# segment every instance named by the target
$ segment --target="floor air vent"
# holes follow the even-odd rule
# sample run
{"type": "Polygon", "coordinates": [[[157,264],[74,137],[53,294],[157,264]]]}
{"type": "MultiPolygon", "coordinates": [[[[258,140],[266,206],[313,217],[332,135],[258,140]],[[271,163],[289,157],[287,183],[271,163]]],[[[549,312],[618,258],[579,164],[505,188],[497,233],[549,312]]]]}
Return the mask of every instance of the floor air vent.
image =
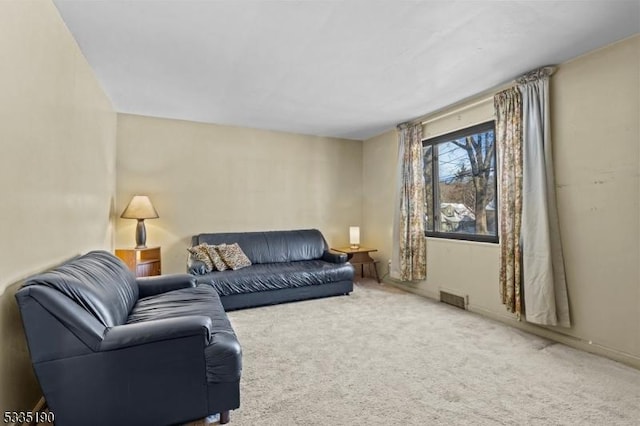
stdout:
{"type": "Polygon", "coordinates": [[[442,291],[440,291],[440,301],[447,304],[463,309],[466,309],[465,298],[457,295],[442,291]]]}

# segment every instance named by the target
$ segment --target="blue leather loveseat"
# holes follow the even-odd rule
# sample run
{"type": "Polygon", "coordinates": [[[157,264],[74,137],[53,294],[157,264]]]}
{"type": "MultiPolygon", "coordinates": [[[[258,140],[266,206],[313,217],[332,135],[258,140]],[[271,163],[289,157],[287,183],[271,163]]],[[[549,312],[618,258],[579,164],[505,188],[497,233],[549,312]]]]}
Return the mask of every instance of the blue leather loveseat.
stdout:
{"type": "Polygon", "coordinates": [[[32,363],[49,409],[54,413],[56,426],[170,425],[203,418],[214,413],[221,413],[221,423],[228,421],[229,410],[239,408],[239,384],[241,372],[241,348],[214,289],[208,286],[197,286],[194,278],[187,274],[180,274],[136,279],[121,260],[106,251],[95,251],[71,260],[55,269],[30,278],[16,294],[25,330],[32,363]]]}

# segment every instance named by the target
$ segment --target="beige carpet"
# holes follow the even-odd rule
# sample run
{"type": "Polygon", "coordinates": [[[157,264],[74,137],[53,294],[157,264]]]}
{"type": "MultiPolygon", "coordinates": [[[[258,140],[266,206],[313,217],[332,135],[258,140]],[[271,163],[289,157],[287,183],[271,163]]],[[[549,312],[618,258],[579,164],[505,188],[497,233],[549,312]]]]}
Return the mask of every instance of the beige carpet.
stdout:
{"type": "Polygon", "coordinates": [[[241,390],[241,408],[231,413],[231,425],[464,425],[640,425],[640,371],[606,359],[551,342],[467,312],[366,280],[349,297],[337,297],[231,312],[230,317],[244,350],[244,366],[241,390]]]}

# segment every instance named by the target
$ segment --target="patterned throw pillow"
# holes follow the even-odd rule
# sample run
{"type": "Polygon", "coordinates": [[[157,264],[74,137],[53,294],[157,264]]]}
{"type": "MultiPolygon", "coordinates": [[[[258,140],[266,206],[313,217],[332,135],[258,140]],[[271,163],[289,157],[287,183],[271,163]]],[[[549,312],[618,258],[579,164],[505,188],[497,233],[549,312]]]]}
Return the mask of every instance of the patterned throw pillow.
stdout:
{"type": "Polygon", "coordinates": [[[252,263],[242,250],[238,243],[233,243],[222,247],[218,246],[217,250],[219,254],[222,259],[231,269],[236,270],[245,267],[250,266],[252,263]]]}
{"type": "Polygon", "coordinates": [[[213,263],[208,253],[207,248],[207,244],[203,243],[196,246],[191,247],[187,249],[191,255],[193,259],[200,261],[204,263],[206,267],[206,272],[211,272],[213,269],[213,263]]]}
{"type": "Polygon", "coordinates": [[[227,265],[223,260],[217,250],[218,248],[226,246],[226,244],[222,244],[218,245],[206,245],[206,250],[215,270],[222,271],[229,269],[227,265]]]}

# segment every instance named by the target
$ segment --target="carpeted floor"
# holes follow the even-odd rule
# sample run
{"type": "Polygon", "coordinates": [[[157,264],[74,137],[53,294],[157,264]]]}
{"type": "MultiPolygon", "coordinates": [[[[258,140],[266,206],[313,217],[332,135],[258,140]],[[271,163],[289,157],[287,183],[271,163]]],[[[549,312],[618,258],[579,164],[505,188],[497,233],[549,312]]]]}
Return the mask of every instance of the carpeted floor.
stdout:
{"type": "Polygon", "coordinates": [[[243,347],[244,368],[241,389],[241,408],[230,413],[232,425],[441,425],[640,425],[640,371],[609,360],[551,342],[468,312],[366,280],[349,297],[337,297],[231,312],[229,316],[243,347]]]}

